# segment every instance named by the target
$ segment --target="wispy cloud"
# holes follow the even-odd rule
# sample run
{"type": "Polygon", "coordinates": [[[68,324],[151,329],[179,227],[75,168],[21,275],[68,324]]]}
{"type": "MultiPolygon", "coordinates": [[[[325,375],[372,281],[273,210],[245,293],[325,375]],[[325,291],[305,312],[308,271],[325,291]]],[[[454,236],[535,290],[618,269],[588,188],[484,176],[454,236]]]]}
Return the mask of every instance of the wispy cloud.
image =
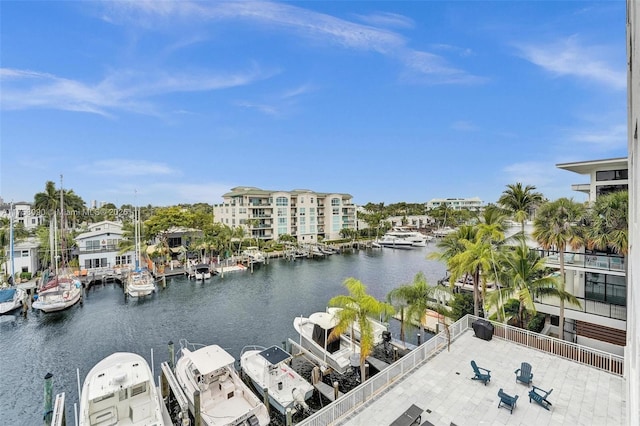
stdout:
{"type": "Polygon", "coordinates": [[[109,175],[121,177],[157,175],[174,175],[179,173],[164,163],[156,163],[143,160],[117,159],[107,159],[92,162],[78,167],[80,172],[101,175],[109,175]]]}
{"type": "Polygon", "coordinates": [[[283,3],[265,2],[216,2],[194,3],[186,1],[174,3],[169,7],[159,6],[144,1],[108,3],[113,14],[109,21],[121,20],[136,26],[140,22],[147,22],[156,18],[165,26],[169,15],[179,19],[197,19],[201,21],[240,20],[250,21],[294,32],[301,37],[313,39],[321,43],[329,43],[347,49],[376,52],[399,60],[413,72],[431,78],[413,79],[427,83],[476,83],[485,81],[449,64],[442,56],[410,48],[407,39],[399,33],[375,26],[380,24],[380,20],[409,23],[408,19],[399,15],[389,14],[379,14],[377,24],[374,17],[368,22],[372,25],[365,25],[317,12],[283,3]]]}
{"type": "Polygon", "coordinates": [[[571,184],[577,177],[555,167],[555,162],[551,161],[530,161],[509,164],[503,168],[504,177],[504,181],[508,183],[522,182],[525,185],[534,185],[537,191],[542,193],[545,197],[552,200],[561,197],[573,197],[582,200],[580,194],[571,192],[571,184]]]}
{"type": "Polygon", "coordinates": [[[471,122],[463,120],[460,120],[453,123],[452,122],[451,128],[455,130],[468,132],[471,131],[477,131],[478,127],[474,124],[471,122]]]}
{"type": "Polygon", "coordinates": [[[414,20],[403,15],[386,12],[377,13],[366,15],[355,15],[359,20],[367,24],[380,27],[410,28],[414,28],[415,24],[414,20]]]}
{"type": "Polygon", "coordinates": [[[263,113],[267,115],[273,116],[277,116],[281,115],[280,109],[274,105],[264,104],[246,101],[235,101],[234,105],[244,108],[250,109],[254,109],[263,113]]]}
{"type": "Polygon", "coordinates": [[[590,148],[597,152],[603,152],[617,150],[625,148],[627,144],[627,128],[626,124],[619,124],[617,125],[612,125],[606,128],[592,129],[581,128],[572,132],[568,135],[568,139],[576,145],[582,146],[584,148],[590,148]]]}
{"type": "Polygon", "coordinates": [[[134,71],[121,71],[112,73],[98,83],[87,83],[29,70],[0,69],[0,80],[3,86],[0,96],[3,109],[12,110],[34,108],[46,108],[85,112],[111,116],[118,110],[122,110],[144,114],[158,114],[157,107],[148,99],[153,96],[178,92],[209,91],[246,85],[258,80],[269,77],[271,73],[265,73],[255,68],[237,73],[216,73],[203,71],[188,73],[184,72],[176,73],[153,71],[146,72],[134,71]]]}
{"type": "Polygon", "coordinates": [[[572,36],[553,43],[536,44],[532,43],[526,44],[520,44],[516,46],[523,58],[558,76],[572,76],[600,83],[606,86],[619,90],[626,90],[626,71],[622,62],[618,67],[611,59],[606,58],[611,49],[606,46],[588,46],[583,44],[578,36],[572,36]]]}

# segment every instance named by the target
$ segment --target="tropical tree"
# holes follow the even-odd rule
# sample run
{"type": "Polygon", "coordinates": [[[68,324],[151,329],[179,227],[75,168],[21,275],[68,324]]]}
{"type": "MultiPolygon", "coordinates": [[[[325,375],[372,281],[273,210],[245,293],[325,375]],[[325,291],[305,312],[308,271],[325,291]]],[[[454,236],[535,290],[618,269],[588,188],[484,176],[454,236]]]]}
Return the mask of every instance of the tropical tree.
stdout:
{"type": "Polygon", "coordinates": [[[610,250],[616,253],[624,255],[628,254],[628,191],[619,191],[603,195],[598,197],[590,211],[589,218],[589,223],[587,235],[587,246],[589,249],[610,250]]]}
{"type": "Polygon", "coordinates": [[[390,316],[394,314],[394,309],[389,303],[381,302],[366,292],[366,286],[360,281],[355,278],[348,278],[344,281],[344,285],[350,293],[347,295],[338,295],[329,300],[329,306],[341,307],[337,314],[338,322],[328,338],[334,340],[351,328],[351,336],[355,336],[354,324],[357,323],[360,331],[360,366],[362,383],[366,380],[364,365],[366,359],[372,352],[374,345],[374,338],[372,325],[369,319],[371,317],[390,316]]]}
{"type": "Polygon", "coordinates": [[[526,243],[526,239],[523,235],[516,246],[503,253],[500,259],[500,281],[503,286],[497,291],[491,294],[489,298],[489,304],[498,307],[498,317],[504,310],[504,302],[514,298],[518,300],[518,323],[521,328],[525,328],[524,315],[526,311],[535,314],[534,296],[555,296],[564,301],[580,306],[578,299],[570,293],[565,291],[558,278],[547,273],[547,268],[543,259],[535,252],[529,249],[526,243]]]}
{"type": "Polygon", "coordinates": [[[34,208],[39,211],[46,212],[47,219],[51,220],[59,207],[59,201],[60,201],[58,192],[53,181],[47,181],[45,185],[45,191],[34,194],[34,208]]]}
{"type": "Polygon", "coordinates": [[[498,204],[499,204],[513,214],[514,219],[521,224],[521,231],[524,235],[524,225],[530,214],[531,210],[543,201],[543,196],[540,192],[535,192],[536,187],[532,185],[523,186],[523,184],[519,182],[515,184],[509,184],[498,200],[498,204]]]}
{"type": "Polygon", "coordinates": [[[450,316],[449,310],[445,308],[441,302],[444,298],[448,298],[451,293],[448,287],[436,286],[429,286],[423,272],[418,272],[415,276],[412,283],[402,285],[390,291],[387,296],[387,301],[395,308],[400,310],[400,319],[401,323],[400,336],[401,340],[405,341],[404,328],[405,320],[413,321],[417,321],[418,324],[422,324],[422,320],[428,309],[438,313],[439,319],[444,316],[450,316]]]}
{"type": "MultiPolygon", "coordinates": [[[[553,248],[557,250],[560,267],[560,277],[561,291],[565,291],[566,286],[565,265],[565,251],[568,245],[575,250],[584,244],[584,234],[581,223],[585,215],[585,209],[583,205],[567,198],[561,198],[551,202],[547,202],[540,207],[534,220],[533,236],[543,248],[548,250],[553,248]]],[[[559,338],[564,340],[564,299],[560,297],[559,310],[559,338]]]]}

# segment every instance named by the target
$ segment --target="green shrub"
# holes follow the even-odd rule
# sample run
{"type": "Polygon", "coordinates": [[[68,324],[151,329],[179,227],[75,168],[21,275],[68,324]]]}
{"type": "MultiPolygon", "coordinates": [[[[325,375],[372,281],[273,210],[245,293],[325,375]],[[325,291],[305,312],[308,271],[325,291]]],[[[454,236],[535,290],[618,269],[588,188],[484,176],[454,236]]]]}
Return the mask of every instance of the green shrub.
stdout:
{"type": "Polygon", "coordinates": [[[527,329],[534,332],[539,333],[541,332],[544,327],[545,323],[545,315],[541,313],[537,313],[537,314],[533,316],[530,320],[527,325],[527,329]]]}
{"type": "Polygon", "coordinates": [[[20,278],[23,279],[30,280],[32,276],[33,275],[29,272],[21,272],[20,274],[20,278]]]}

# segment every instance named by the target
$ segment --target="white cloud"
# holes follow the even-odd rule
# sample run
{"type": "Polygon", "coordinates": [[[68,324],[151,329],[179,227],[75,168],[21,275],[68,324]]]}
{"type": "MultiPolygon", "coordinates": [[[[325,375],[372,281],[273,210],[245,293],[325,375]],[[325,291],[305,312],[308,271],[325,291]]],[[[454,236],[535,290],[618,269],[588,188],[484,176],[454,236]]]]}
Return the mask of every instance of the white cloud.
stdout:
{"type": "Polygon", "coordinates": [[[577,201],[584,201],[586,197],[581,194],[571,190],[572,183],[581,182],[582,178],[566,171],[558,169],[553,161],[530,161],[510,164],[503,168],[505,182],[511,183],[520,182],[524,185],[532,185],[536,187],[536,191],[540,192],[548,199],[553,200],[562,197],[574,198],[577,201]]]}
{"type": "Polygon", "coordinates": [[[613,59],[607,57],[612,50],[606,46],[587,46],[582,44],[577,36],[572,36],[554,43],[536,44],[523,44],[517,45],[521,55],[527,60],[557,76],[573,76],[597,82],[620,91],[626,89],[626,71],[624,67],[624,62],[616,65],[613,59]]]}
{"type": "Polygon", "coordinates": [[[474,124],[472,122],[463,120],[459,120],[459,121],[454,122],[451,126],[452,129],[462,131],[477,131],[478,127],[474,124]]]}
{"type": "Polygon", "coordinates": [[[581,128],[572,132],[569,136],[569,141],[574,142],[574,146],[578,144],[584,148],[590,148],[597,152],[610,151],[626,148],[627,144],[627,128],[626,124],[612,125],[603,129],[589,129],[581,128]]]}
{"type": "Polygon", "coordinates": [[[100,160],[77,167],[81,172],[101,175],[109,175],[121,177],[157,175],[174,175],[178,172],[163,163],[156,163],[143,160],[117,159],[107,159],[105,160],[100,160]]]}
{"type": "Polygon", "coordinates": [[[366,15],[355,15],[358,19],[367,24],[376,26],[403,28],[413,28],[415,24],[411,18],[398,14],[386,12],[377,13],[366,15]]]}

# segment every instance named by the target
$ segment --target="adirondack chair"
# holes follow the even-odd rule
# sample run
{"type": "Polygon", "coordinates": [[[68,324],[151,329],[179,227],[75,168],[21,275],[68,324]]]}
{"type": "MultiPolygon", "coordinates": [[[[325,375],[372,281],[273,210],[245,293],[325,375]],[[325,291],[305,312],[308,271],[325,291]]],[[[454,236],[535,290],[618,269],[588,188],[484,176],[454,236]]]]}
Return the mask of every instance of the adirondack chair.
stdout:
{"type": "Polygon", "coordinates": [[[529,387],[532,381],[533,375],[531,372],[532,367],[529,363],[523,362],[520,368],[515,371],[516,377],[516,382],[520,382],[525,383],[529,387]]]}
{"type": "Polygon", "coordinates": [[[533,385],[533,389],[529,393],[529,398],[530,404],[532,400],[533,400],[546,409],[549,410],[549,408],[552,404],[546,398],[552,393],[553,389],[546,391],[533,385]]]}
{"type": "Polygon", "coordinates": [[[498,407],[499,408],[503,406],[508,409],[509,409],[511,414],[516,405],[517,400],[519,396],[518,395],[512,396],[509,395],[504,392],[502,388],[498,391],[498,395],[500,399],[498,407]]]}
{"type": "Polygon", "coordinates": [[[474,380],[478,380],[483,382],[485,386],[490,380],[490,370],[483,368],[477,366],[476,362],[472,359],[471,364],[475,375],[471,378],[474,380]],[[483,370],[487,373],[483,373],[479,370],[483,370]]]}

